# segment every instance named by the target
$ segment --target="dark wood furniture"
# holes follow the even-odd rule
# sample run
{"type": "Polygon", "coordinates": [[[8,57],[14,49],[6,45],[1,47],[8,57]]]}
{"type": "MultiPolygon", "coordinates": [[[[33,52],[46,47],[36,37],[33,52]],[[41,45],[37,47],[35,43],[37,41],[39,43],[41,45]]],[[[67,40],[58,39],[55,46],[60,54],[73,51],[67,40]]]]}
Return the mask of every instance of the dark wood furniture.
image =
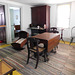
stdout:
{"type": "Polygon", "coordinates": [[[27,38],[29,35],[30,34],[25,31],[20,31],[18,34],[20,35],[18,37],[20,38],[18,39],[12,43],[10,44],[12,45],[14,49],[19,50],[25,49],[23,47],[26,43],[27,42],[27,38]]]}
{"type": "Polygon", "coordinates": [[[14,25],[15,29],[16,30],[20,30],[20,25],[14,25]]]}
{"type": "Polygon", "coordinates": [[[63,39],[63,30],[65,29],[61,29],[61,35],[60,39],[65,43],[65,41],[63,39]]]}
{"type": "Polygon", "coordinates": [[[71,33],[71,38],[69,46],[71,43],[72,43],[75,37],[75,25],[73,28],[72,26],[71,33]]]}
{"type": "Polygon", "coordinates": [[[4,5],[0,5],[0,41],[3,41],[5,44],[6,40],[6,24],[5,11],[5,6],[4,5]]]}
{"type": "Polygon", "coordinates": [[[46,31],[49,31],[50,29],[50,6],[46,5],[42,6],[38,6],[34,7],[31,8],[32,20],[32,25],[36,27],[37,26],[39,25],[40,27],[44,27],[44,24],[46,24],[46,31]]]}
{"type": "Polygon", "coordinates": [[[40,39],[43,44],[44,42],[44,44],[46,48],[46,53],[52,51],[54,47],[56,47],[59,43],[60,39],[60,35],[58,33],[54,33],[44,32],[46,33],[39,34],[35,36],[32,37],[39,39],[40,39]]]}
{"type": "Polygon", "coordinates": [[[27,28],[31,30],[31,36],[32,36],[42,33],[46,32],[46,29],[41,28],[43,29],[39,29],[36,27],[30,27],[32,28],[27,28]]]}
{"type": "Polygon", "coordinates": [[[7,74],[13,75],[13,71],[16,70],[4,61],[2,59],[0,62],[0,75],[9,75],[7,74]]]}
{"type": "Polygon", "coordinates": [[[14,29],[16,29],[14,31],[15,37],[18,37],[18,34],[21,30],[20,25],[14,25],[14,29]]]}
{"type": "Polygon", "coordinates": [[[45,61],[46,57],[45,59],[46,54],[45,56],[45,51],[46,49],[44,47],[40,47],[39,44],[40,41],[39,40],[35,38],[29,37],[28,39],[27,37],[27,42],[28,54],[27,65],[29,61],[29,58],[35,59],[36,59],[36,63],[35,70],[37,68],[39,60],[40,53],[42,53],[44,56],[43,56],[45,61]],[[35,58],[34,58],[30,55],[33,53],[36,54],[35,58]]]}
{"type": "Polygon", "coordinates": [[[1,41],[5,43],[6,41],[6,25],[0,25],[0,41],[1,41]]]}
{"type": "Polygon", "coordinates": [[[55,33],[59,33],[59,30],[58,32],[56,27],[51,27],[50,30],[50,32],[55,33]]]}
{"type": "Polygon", "coordinates": [[[31,29],[31,34],[32,36],[38,34],[40,34],[46,32],[46,29],[31,29]]]}

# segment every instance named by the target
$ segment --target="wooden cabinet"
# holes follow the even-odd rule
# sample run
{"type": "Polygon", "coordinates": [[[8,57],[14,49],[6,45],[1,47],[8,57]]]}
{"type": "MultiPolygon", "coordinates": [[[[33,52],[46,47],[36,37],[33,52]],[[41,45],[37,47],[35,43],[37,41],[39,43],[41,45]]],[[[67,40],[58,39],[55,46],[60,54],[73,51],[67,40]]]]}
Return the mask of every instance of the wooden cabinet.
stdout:
{"type": "Polygon", "coordinates": [[[33,7],[31,8],[32,16],[32,24],[35,26],[39,25],[40,27],[44,27],[44,24],[46,24],[46,31],[49,31],[50,29],[50,6],[44,5],[46,6],[41,6],[33,7]]]}
{"type": "Polygon", "coordinates": [[[33,36],[39,34],[46,32],[46,30],[44,29],[31,29],[31,35],[33,36]]]}

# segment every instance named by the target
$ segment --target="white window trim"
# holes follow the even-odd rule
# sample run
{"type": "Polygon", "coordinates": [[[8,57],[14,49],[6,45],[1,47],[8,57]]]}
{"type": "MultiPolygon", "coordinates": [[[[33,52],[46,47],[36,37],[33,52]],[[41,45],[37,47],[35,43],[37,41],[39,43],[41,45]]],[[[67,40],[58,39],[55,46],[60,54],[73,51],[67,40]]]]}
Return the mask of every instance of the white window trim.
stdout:
{"type": "MultiPolygon", "coordinates": [[[[70,24],[71,14],[71,8],[72,2],[67,3],[57,4],[57,8],[56,9],[58,10],[58,5],[61,5],[70,4],[70,10],[69,21],[69,27],[67,28],[63,28],[65,29],[69,29],[70,28],[70,24]]],[[[61,29],[61,27],[57,27],[57,20],[58,16],[58,12],[57,10],[56,12],[56,16],[57,14],[56,19],[56,27],[60,29],[61,29]]]]}

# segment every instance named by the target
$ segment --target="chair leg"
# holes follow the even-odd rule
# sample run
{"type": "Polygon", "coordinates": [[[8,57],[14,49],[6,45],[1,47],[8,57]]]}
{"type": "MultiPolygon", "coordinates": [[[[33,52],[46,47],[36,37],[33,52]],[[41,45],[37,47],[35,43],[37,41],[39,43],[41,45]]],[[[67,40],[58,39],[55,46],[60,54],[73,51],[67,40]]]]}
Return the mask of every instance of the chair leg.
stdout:
{"type": "Polygon", "coordinates": [[[37,59],[35,69],[37,68],[39,60],[39,53],[37,53],[37,59]]]}
{"type": "Polygon", "coordinates": [[[49,61],[48,55],[46,51],[46,61],[49,61]]]}
{"type": "Polygon", "coordinates": [[[56,47],[58,50],[58,45],[56,47]]]}
{"type": "Polygon", "coordinates": [[[56,46],[54,49],[54,53],[56,53],[56,46]]]}
{"type": "Polygon", "coordinates": [[[13,72],[11,72],[10,75],[13,75],[13,72]]]}
{"type": "Polygon", "coordinates": [[[62,41],[64,42],[65,45],[65,42],[62,37],[62,41]]]}
{"type": "Polygon", "coordinates": [[[73,38],[72,37],[69,45],[73,42],[73,38]]]}
{"type": "Polygon", "coordinates": [[[46,62],[46,51],[44,51],[44,62],[46,62]]]}
{"type": "Polygon", "coordinates": [[[29,63],[30,53],[30,51],[28,51],[28,55],[27,64],[29,63]]]}

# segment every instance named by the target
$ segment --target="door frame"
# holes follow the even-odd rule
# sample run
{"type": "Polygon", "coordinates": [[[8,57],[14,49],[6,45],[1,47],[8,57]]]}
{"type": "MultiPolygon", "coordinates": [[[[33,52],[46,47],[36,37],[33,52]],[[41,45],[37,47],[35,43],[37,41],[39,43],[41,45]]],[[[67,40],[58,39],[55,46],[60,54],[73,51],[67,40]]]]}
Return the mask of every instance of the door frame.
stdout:
{"type": "Polygon", "coordinates": [[[6,43],[9,44],[12,42],[11,35],[11,29],[10,16],[10,12],[9,7],[19,7],[21,11],[20,10],[21,16],[20,14],[21,18],[20,17],[21,20],[21,29],[23,24],[23,18],[22,20],[23,16],[23,13],[22,15],[23,9],[23,8],[21,4],[19,5],[18,3],[17,5],[13,3],[11,4],[9,1],[8,3],[4,2],[0,2],[1,5],[5,5],[5,10],[6,22],[6,43]]]}

